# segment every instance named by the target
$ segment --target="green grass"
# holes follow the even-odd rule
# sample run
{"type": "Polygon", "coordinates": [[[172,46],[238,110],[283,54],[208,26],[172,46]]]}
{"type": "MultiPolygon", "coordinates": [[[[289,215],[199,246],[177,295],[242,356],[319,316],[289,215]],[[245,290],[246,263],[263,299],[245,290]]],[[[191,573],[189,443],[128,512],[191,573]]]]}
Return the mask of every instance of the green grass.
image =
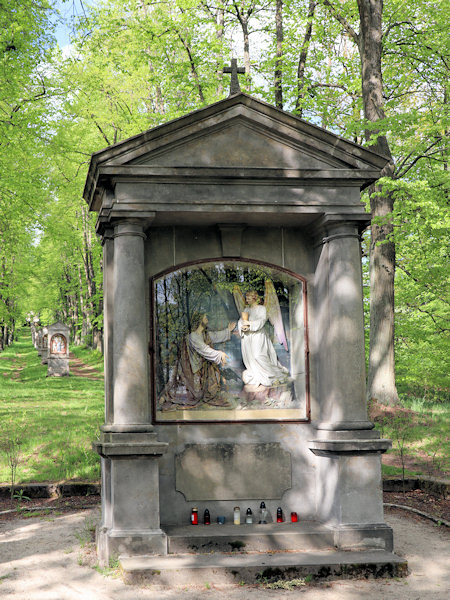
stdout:
{"type": "MultiPolygon", "coordinates": [[[[383,478],[397,478],[402,476],[402,468],[389,465],[382,464],[382,474],[383,478]]],[[[413,478],[419,476],[424,474],[418,471],[412,471],[405,468],[405,478],[413,478]]]]}
{"type": "MultiPolygon", "coordinates": [[[[91,450],[91,442],[98,437],[99,426],[103,423],[104,407],[104,389],[101,375],[98,381],[72,375],[68,377],[46,377],[48,367],[40,363],[40,358],[32,343],[29,329],[25,328],[19,333],[19,340],[0,353],[0,438],[18,440],[20,452],[16,483],[69,480],[98,480],[100,473],[98,455],[91,450]]],[[[102,359],[99,353],[94,353],[82,348],[70,348],[80,359],[102,371],[102,359]]],[[[5,454],[0,452],[0,482],[10,483],[10,471],[5,454]]]]}

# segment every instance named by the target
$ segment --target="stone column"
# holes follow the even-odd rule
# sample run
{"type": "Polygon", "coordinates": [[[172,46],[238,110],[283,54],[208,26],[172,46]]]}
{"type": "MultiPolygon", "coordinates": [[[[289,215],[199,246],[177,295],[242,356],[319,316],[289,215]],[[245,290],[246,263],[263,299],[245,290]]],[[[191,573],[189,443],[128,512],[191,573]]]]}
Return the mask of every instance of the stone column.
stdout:
{"type": "Polygon", "coordinates": [[[148,377],[147,367],[148,357],[146,299],[146,287],[144,267],[144,244],[145,236],[142,222],[129,220],[116,223],[114,230],[114,272],[113,295],[114,308],[113,321],[113,373],[114,425],[148,424],[150,416],[149,408],[148,377]]]}
{"type": "Polygon", "coordinates": [[[321,248],[320,269],[318,274],[320,289],[317,300],[319,305],[317,331],[319,354],[319,369],[320,405],[319,428],[330,429],[365,429],[373,427],[367,419],[365,378],[364,325],[360,239],[357,223],[337,221],[327,224],[319,243],[321,248]]]}
{"type": "Polygon", "coordinates": [[[107,227],[102,235],[103,257],[103,287],[104,293],[103,312],[104,334],[104,355],[105,401],[105,424],[110,425],[114,422],[113,388],[114,378],[113,347],[113,324],[114,304],[113,300],[114,286],[114,240],[113,236],[114,232],[113,228],[107,227]]]}
{"type": "Polygon", "coordinates": [[[331,218],[324,218],[318,249],[315,288],[317,321],[315,334],[318,353],[316,376],[318,383],[318,414],[315,419],[316,437],[308,446],[317,457],[317,518],[335,528],[335,545],[340,548],[375,548],[392,550],[392,529],[384,523],[381,472],[381,456],[391,445],[390,440],[381,440],[367,416],[365,385],[365,364],[361,253],[358,223],[331,218]]]}
{"type": "Polygon", "coordinates": [[[105,282],[105,314],[107,334],[105,346],[105,421],[99,442],[94,443],[94,449],[100,454],[102,463],[102,521],[97,533],[97,546],[100,562],[106,565],[112,555],[163,554],[167,552],[166,535],[160,528],[159,489],[159,475],[158,460],[167,448],[167,444],[158,442],[150,420],[150,398],[148,386],[148,322],[149,316],[146,301],[146,284],[144,262],[144,220],[121,220],[115,224],[112,236],[110,231],[104,230],[105,282]]]}

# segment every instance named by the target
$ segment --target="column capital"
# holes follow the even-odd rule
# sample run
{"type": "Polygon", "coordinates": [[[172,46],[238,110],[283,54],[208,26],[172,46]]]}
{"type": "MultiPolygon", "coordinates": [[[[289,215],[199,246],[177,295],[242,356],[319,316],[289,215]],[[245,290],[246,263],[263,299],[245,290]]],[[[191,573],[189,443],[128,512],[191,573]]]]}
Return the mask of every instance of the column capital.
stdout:
{"type": "Polygon", "coordinates": [[[370,224],[370,215],[366,214],[362,215],[324,215],[313,224],[313,233],[315,237],[315,247],[319,246],[329,242],[335,239],[355,237],[359,240],[363,231],[370,224]]]}
{"type": "Polygon", "coordinates": [[[124,236],[135,236],[142,237],[144,240],[147,237],[144,230],[149,224],[138,219],[124,219],[114,223],[114,229],[113,238],[124,236]]]}
{"type": "Polygon", "coordinates": [[[113,240],[114,236],[114,231],[113,227],[109,226],[108,226],[103,229],[103,230],[101,234],[101,243],[103,247],[108,240],[113,240]]]}

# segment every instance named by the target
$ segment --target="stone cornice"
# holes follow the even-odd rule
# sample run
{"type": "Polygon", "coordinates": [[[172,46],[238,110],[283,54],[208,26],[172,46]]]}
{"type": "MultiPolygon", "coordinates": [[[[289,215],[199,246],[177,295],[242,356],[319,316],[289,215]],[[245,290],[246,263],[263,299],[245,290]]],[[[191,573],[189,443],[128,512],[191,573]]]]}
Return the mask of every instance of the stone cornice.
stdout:
{"type": "Polygon", "coordinates": [[[125,183],[179,184],[188,185],[244,185],[248,186],[263,185],[270,185],[296,187],[307,186],[356,187],[360,189],[376,181],[379,176],[379,171],[366,169],[297,169],[263,168],[207,167],[161,167],[136,165],[112,166],[104,165],[97,168],[95,185],[96,191],[95,195],[91,198],[90,209],[98,212],[105,205],[101,191],[105,185],[114,187],[118,182],[125,183]]]}

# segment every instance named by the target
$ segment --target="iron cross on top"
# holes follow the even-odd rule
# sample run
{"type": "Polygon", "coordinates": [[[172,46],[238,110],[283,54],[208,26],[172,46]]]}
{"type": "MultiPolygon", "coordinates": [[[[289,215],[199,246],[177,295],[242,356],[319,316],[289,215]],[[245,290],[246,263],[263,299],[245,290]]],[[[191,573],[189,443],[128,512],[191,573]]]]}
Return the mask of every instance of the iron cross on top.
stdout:
{"type": "Polygon", "coordinates": [[[230,96],[237,93],[241,92],[238,78],[238,74],[245,74],[245,69],[237,66],[237,58],[231,58],[231,67],[224,67],[223,73],[231,73],[230,88],[230,96]]]}

